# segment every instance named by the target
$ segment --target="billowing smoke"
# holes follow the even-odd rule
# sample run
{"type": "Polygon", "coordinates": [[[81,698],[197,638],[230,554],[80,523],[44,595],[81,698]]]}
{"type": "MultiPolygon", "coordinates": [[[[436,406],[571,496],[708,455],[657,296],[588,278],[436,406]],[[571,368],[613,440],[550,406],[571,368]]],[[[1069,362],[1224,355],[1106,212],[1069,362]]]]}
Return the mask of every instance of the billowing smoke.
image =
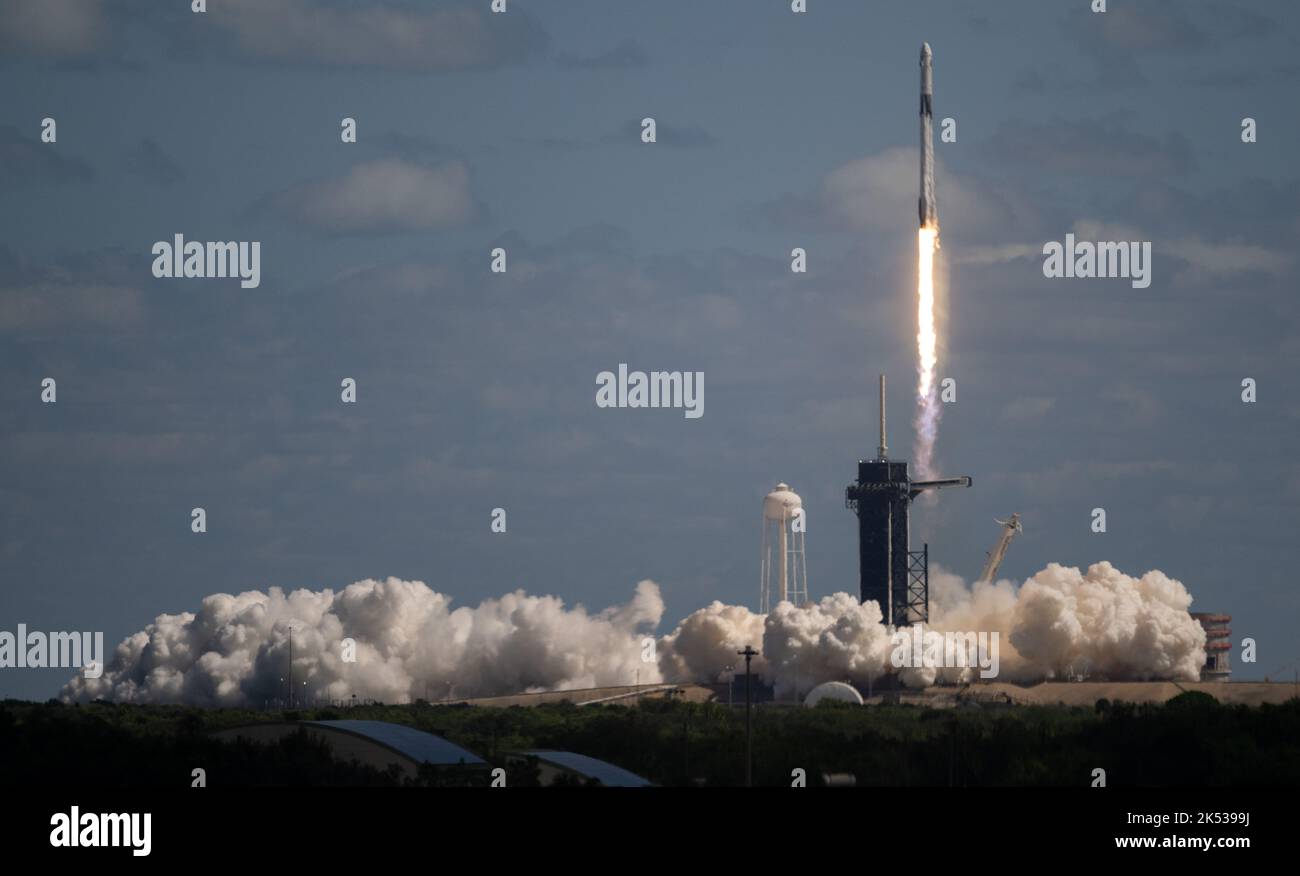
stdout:
{"type": "MultiPolygon", "coordinates": [[[[737,653],[748,646],[761,651],[765,627],[765,616],[742,606],[730,605],[716,601],[693,613],[679,623],[676,629],[661,640],[659,646],[659,666],[664,677],[675,680],[692,680],[715,681],[730,667],[743,665],[744,658],[737,653]]],[[[761,655],[752,659],[751,670],[760,675],[768,675],[767,660],[761,655]]]]}
{"type": "MultiPolygon", "coordinates": [[[[420,582],[391,579],[356,582],[340,591],[252,592],[207,596],[197,612],[162,616],[118,645],[100,679],[76,677],[60,693],[65,701],[96,699],[252,707],[287,699],[289,635],[292,625],[295,700],[371,698],[386,702],[492,695],[659,682],[717,681],[744,668],[738,652],[748,645],[761,652],[751,668],[783,696],[832,679],[867,685],[893,670],[894,641],[877,605],[840,592],[801,607],[783,601],[766,616],[717,601],[689,615],[657,643],[657,661],[646,662],[645,637],[660,624],[664,608],[657,584],[642,580],[628,604],[593,613],[553,597],[516,592],[469,607],[451,608],[451,599],[420,582]],[[347,661],[347,639],[355,641],[355,661],[347,661]]],[[[932,573],[931,631],[999,633],[999,680],[1027,682],[1069,678],[1196,680],[1204,660],[1205,631],[1187,612],[1192,599],[1182,584],[1155,570],[1133,579],[1103,561],[1082,571],[1053,563],[1018,587],[1008,580],[969,588],[956,575],[932,573]]],[[[971,678],[972,669],[916,668],[899,673],[908,686],[971,678]]]]}
{"type": "MultiPolygon", "coordinates": [[[[1018,588],[1010,582],[978,583],[970,590],[957,576],[940,572],[932,575],[931,631],[999,634],[998,680],[1021,682],[1073,678],[1196,680],[1205,659],[1203,627],[1187,613],[1192,598],[1182,584],[1155,570],[1135,580],[1102,561],[1085,571],[1052,563],[1018,588]]],[[[754,644],[766,657],[759,671],[780,696],[831,679],[866,685],[893,670],[894,642],[875,602],[861,604],[849,594],[838,593],[802,608],[784,602],[765,618],[717,602],[690,615],[661,645],[661,665],[676,678],[712,679],[744,644],[754,644]],[[755,633],[758,622],[763,622],[760,647],[755,633]]],[[[910,686],[970,679],[972,669],[919,668],[902,670],[902,681],[910,686]]]]}
{"type": "Polygon", "coordinates": [[[65,701],[101,698],[132,702],[175,702],[219,706],[255,706],[288,699],[289,638],[293,627],[294,700],[368,698],[387,702],[513,693],[529,690],[573,689],[630,683],[638,675],[642,682],[660,681],[654,663],[643,663],[641,639],[659,624],[664,608],[658,587],[649,580],[640,582],[630,603],[594,614],[550,596],[529,596],[520,590],[472,607],[451,608],[451,599],[420,582],[390,579],[355,582],[339,592],[298,590],[211,595],[203,600],[198,612],[162,616],[118,645],[100,679],[77,677],[60,693],[65,701]],[[355,661],[347,652],[345,638],[355,641],[355,661]]]}

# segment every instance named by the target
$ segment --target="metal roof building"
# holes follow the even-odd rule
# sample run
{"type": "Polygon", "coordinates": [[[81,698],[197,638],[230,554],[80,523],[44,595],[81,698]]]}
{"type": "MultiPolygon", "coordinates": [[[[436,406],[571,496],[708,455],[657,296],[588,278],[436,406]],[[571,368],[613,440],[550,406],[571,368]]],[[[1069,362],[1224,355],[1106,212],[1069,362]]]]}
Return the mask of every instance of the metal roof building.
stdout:
{"type": "Polygon", "coordinates": [[[426,762],[438,765],[473,764],[485,764],[484,760],[471,752],[439,736],[402,724],[370,720],[332,720],[301,722],[307,725],[359,736],[380,744],[418,763],[426,762]]]}
{"type": "Polygon", "coordinates": [[[543,785],[554,784],[556,779],[564,775],[582,780],[594,779],[606,787],[646,787],[652,785],[648,780],[616,765],[588,756],[568,751],[535,750],[520,752],[521,756],[537,757],[541,768],[541,781],[543,785]]]}
{"type": "Polygon", "coordinates": [[[303,728],[329,745],[337,759],[347,762],[354,760],[382,771],[396,764],[407,777],[416,778],[420,766],[425,763],[441,767],[465,767],[487,769],[487,763],[475,754],[443,738],[406,725],[374,720],[331,720],[325,721],[277,722],[258,723],[217,731],[212,734],[215,738],[228,740],[243,739],[259,743],[275,742],[303,728]]]}

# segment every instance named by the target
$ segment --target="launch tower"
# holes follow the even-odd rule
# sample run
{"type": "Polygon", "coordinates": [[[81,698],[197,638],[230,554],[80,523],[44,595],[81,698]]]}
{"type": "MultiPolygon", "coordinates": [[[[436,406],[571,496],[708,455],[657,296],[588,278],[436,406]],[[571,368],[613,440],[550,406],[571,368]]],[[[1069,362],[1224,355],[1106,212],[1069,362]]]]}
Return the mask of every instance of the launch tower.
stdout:
{"type": "Polygon", "coordinates": [[[909,508],[911,500],[923,491],[951,486],[971,487],[972,479],[968,476],[922,481],[911,481],[907,461],[890,460],[887,455],[885,405],[885,376],[880,375],[880,443],[875,459],[859,460],[857,481],[846,488],[846,507],[856,512],[859,522],[860,601],[876,600],[881,609],[886,624],[901,626],[928,621],[928,544],[918,551],[911,551],[909,541],[909,508]]]}

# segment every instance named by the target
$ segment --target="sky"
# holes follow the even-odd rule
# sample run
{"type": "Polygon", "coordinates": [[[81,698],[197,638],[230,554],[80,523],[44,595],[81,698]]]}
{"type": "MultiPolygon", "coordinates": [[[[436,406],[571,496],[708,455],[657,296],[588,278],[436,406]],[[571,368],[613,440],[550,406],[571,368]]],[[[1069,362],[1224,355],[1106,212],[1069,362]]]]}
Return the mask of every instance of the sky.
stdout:
{"type": "MultiPolygon", "coordinates": [[[[783,480],[804,498],[810,594],[857,590],[856,523],[843,492],[876,445],[876,374],[888,374],[892,455],[910,456],[914,383],[918,49],[933,45],[936,121],[955,120],[956,142],[936,138],[942,315],[939,375],[957,382],[938,433],[937,468],[975,482],[913,508],[913,544],[928,543],[932,565],[972,579],[1000,532],[994,519],[1019,511],[1024,526],[1000,572],[1018,582],[1052,562],[1081,567],[1105,559],[1132,576],[1157,568],[1188,586],[1196,609],[1233,614],[1233,639],[1254,638],[1259,662],[1233,665],[1239,679],[1296,669],[1300,607],[1294,527],[1300,504],[1300,310],[1297,293],[1300,8],[1288,2],[1110,2],[1100,15],[1086,2],[810,2],[800,15],[785,1],[510,0],[499,15],[483,0],[414,3],[317,0],[213,0],[197,15],[186,0],[0,0],[0,630],[103,630],[108,648],[163,613],[192,610],[211,592],[341,587],[364,578],[420,579],[466,606],[520,588],[596,608],[626,603],[642,578],[661,585],[668,624],[713,600],[757,606],[762,495],[783,480]],[[1151,241],[1152,283],[1044,277],[1042,245],[1071,233],[1082,239],[1151,241]],[[618,368],[704,372],[704,414],[596,407],[596,374],[618,368]],[[152,246],[180,234],[190,241],[260,241],[261,281],[154,278],[152,246]],[[807,250],[807,272],[790,271],[792,248],[807,250]],[[192,508],[206,509],[207,532],[191,532],[192,508]],[[657,143],[641,142],[644,117],[657,120],[657,143]],[[507,272],[489,271],[495,247],[507,250],[507,272]],[[340,381],[356,380],[357,403],[342,403],[340,381]],[[507,510],[507,532],[491,532],[492,509],[507,510]],[[342,119],[356,119],[357,143],[341,141],[342,119]],[[41,402],[43,379],[57,380],[57,402],[41,402]],[[56,120],[56,142],[42,142],[42,119],[56,120]],[[1107,531],[1093,532],[1093,508],[1106,509],[1107,531]],[[1242,142],[1245,117],[1256,120],[1257,142],[1242,142]]],[[[0,697],[53,697],[68,670],[0,670],[0,697]]]]}

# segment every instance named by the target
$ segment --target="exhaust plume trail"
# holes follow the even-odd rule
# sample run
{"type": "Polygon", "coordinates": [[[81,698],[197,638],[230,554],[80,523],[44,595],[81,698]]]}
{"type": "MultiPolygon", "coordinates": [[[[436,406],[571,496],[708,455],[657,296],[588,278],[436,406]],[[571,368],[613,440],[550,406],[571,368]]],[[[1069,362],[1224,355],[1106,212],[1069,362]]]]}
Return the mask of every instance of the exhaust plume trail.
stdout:
{"type": "Polygon", "coordinates": [[[918,232],[917,339],[918,366],[917,403],[915,426],[917,444],[914,455],[920,480],[934,477],[933,456],[941,410],[935,386],[937,359],[937,335],[935,315],[934,276],[933,266],[935,251],[938,247],[938,227],[923,227],[918,232]]]}

